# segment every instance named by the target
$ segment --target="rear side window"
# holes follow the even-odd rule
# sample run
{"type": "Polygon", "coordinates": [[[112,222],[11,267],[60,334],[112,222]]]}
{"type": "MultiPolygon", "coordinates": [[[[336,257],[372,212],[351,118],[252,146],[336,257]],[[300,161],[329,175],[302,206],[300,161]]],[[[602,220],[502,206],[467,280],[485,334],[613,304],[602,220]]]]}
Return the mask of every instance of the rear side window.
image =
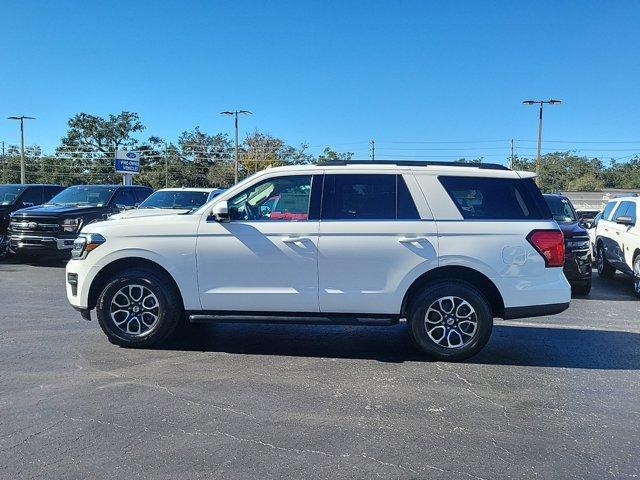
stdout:
{"type": "Polygon", "coordinates": [[[137,188],[139,189],[135,189],[135,193],[137,201],[137,203],[141,203],[152,193],[150,189],[137,188]]]}
{"type": "Polygon", "coordinates": [[[321,219],[326,220],[377,220],[420,219],[412,198],[404,181],[400,175],[388,174],[340,174],[338,175],[325,175],[322,203],[322,210],[321,219]]]}
{"type": "Polygon", "coordinates": [[[117,206],[134,206],[136,203],[136,199],[134,196],[132,189],[125,188],[118,191],[114,200],[112,203],[117,206]]]}
{"type": "Polygon", "coordinates": [[[527,220],[552,219],[550,210],[538,188],[532,179],[517,179],[447,176],[440,176],[439,180],[457,207],[464,219],[493,220],[527,220]]]}
{"type": "Polygon", "coordinates": [[[602,214],[601,218],[605,220],[609,220],[612,212],[617,202],[609,201],[606,205],[602,213],[602,214]]]}

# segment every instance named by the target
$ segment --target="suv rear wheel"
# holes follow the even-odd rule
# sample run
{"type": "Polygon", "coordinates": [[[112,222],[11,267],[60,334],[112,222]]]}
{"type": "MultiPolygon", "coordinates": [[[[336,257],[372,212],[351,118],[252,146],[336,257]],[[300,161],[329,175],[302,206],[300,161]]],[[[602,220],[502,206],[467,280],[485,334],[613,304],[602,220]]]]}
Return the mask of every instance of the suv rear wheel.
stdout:
{"type": "Polygon", "coordinates": [[[410,336],[421,351],[438,360],[461,360],[471,357],[482,349],[490,337],[493,325],[493,317],[491,309],[484,295],[473,286],[463,281],[451,280],[428,284],[423,291],[412,302],[408,318],[410,336]]]}
{"type": "Polygon", "coordinates": [[[166,276],[156,271],[138,268],[117,272],[106,284],[98,299],[96,309],[99,324],[111,343],[122,346],[135,347],[156,346],[166,340],[175,330],[183,316],[182,303],[178,293],[170,280],[166,276]]]}
{"type": "Polygon", "coordinates": [[[599,277],[609,279],[614,277],[616,270],[606,259],[604,253],[604,249],[601,243],[597,248],[596,255],[596,259],[597,269],[599,277]]]}

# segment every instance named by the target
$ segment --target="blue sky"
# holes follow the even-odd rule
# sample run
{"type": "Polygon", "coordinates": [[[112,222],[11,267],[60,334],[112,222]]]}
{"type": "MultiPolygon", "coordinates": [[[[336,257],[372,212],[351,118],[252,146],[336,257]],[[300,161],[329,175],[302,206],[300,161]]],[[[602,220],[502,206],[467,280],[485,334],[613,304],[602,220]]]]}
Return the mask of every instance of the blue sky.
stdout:
{"type": "MultiPolygon", "coordinates": [[[[640,3],[632,1],[439,2],[421,1],[276,1],[272,2],[154,1],[24,1],[3,3],[0,90],[0,116],[24,114],[39,118],[27,125],[27,143],[53,148],[65,131],[67,118],[80,111],[102,115],[126,110],[138,112],[148,129],[143,134],[175,140],[181,131],[199,125],[208,132],[231,132],[231,119],[217,115],[220,110],[242,108],[254,111],[253,117],[241,119],[241,135],[256,128],[295,144],[308,143],[316,153],[326,145],[366,158],[370,139],[376,139],[378,158],[414,156],[429,159],[483,155],[487,161],[505,161],[510,137],[531,142],[517,141],[518,154],[534,154],[538,112],[520,104],[525,97],[560,98],[564,104],[545,109],[544,139],[571,143],[545,143],[545,150],[578,149],[589,156],[624,157],[640,151],[640,3]]],[[[0,140],[16,144],[19,132],[16,123],[0,119],[0,140]]]]}

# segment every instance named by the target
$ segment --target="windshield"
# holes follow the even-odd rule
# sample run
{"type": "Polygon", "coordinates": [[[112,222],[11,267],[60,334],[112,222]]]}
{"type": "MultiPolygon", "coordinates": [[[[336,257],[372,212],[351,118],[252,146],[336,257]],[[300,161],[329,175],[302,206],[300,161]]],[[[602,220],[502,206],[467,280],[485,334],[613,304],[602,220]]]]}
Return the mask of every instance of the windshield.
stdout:
{"type": "Polygon", "coordinates": [[[24,187],[13,185],[0,185],[0,205],[10,205],[14,203],[14,202],[22,192],[24,189],[24,187]]]}
{"type": "Polygon", "coordinates": [[[157,191],[148,197],[138,208],[142,209],[147,208],[180,209],[190,209],[198,208],[206,202],[209,194],[208,192],[190,191],[157,191]]]}
{"type": "Polygon", "coordinates": [[[115,187],[99,186],[72,186],[62,191],[51,199],[47,204],[66,205],[95,206],[100,207],[106,204],[115,190],[115,187]]]}
{"type": "Polygon", "coordinates": [[[549,195],[544,197],[552,213],[554,220],[559,223],[571,223],[577,221],[574,211],[568,199],[562,197],[549,195]]]}

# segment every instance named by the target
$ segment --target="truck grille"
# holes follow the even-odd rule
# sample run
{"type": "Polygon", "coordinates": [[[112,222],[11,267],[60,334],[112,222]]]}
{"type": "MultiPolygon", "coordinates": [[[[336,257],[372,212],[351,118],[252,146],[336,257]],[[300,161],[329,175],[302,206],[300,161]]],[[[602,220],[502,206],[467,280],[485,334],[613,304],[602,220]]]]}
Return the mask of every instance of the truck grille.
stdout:
{"type": "Polygon", "coordinates": [[[13,234],[48,234],[57,233],[60,227],[59,224],[53,221],[49,218],[22,218],[18,219],[12,219],[9,226],[13,234]]]}

